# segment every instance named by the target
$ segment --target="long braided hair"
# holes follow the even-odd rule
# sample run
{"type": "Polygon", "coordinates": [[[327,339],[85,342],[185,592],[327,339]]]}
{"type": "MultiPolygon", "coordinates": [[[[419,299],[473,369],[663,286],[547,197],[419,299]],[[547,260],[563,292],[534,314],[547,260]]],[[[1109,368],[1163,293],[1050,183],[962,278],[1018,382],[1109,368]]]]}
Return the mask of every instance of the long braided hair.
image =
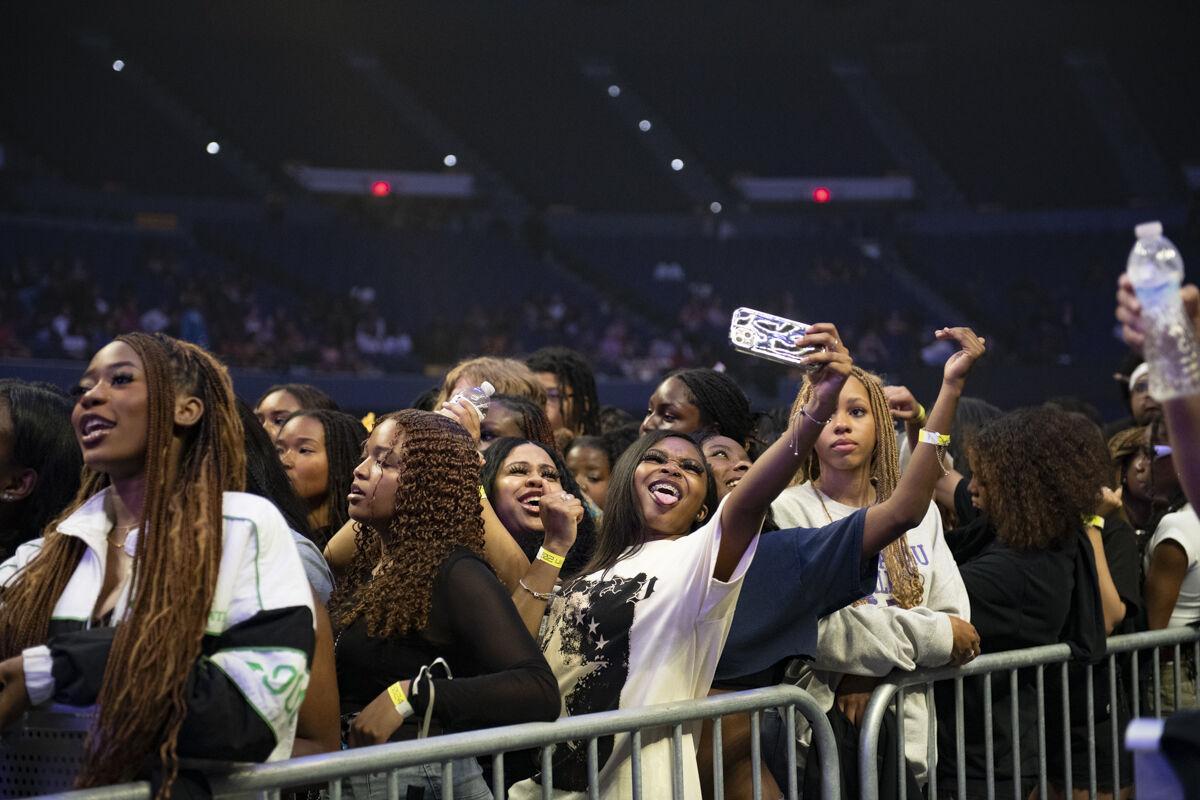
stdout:
{"type": "Polygon", "coordinates": [[[599,403],[594,373],[588,361],[577,351],[564,347],[545,347],[530,355],[526,362],[530,369],[535,372],[549,372],[556,376],[559,392],[564,395],[558,402],[566,401],[568,392],[572,401],[569,418],[564,418],[565,426],[577,434],[595,435],[600,433],[599,413],[599,403]]]}
{"type": "MultiPolygon", "coordinates": [[[[887,402],[878,377],[855,366],[851,368],[851,377],[857,378],[866,391],[872,416],[875,422],[876,437],[870,465],[870,480],[876,492],[876,502],[881,502],[889,498],[897,486],[900,476],[898,445],[887,402]]],[[[906,609],[921,605],[924,598],[924,581],[908,543],[906,535],[902,535],[882,550],[883,561],[892,585],[892,593],[898,605],[906,609]]],[[[794,476],[793,485],[816,480],[820,475],[820,463],[815,449],[794,476]]],[[[792,406],[792,416],[797,417],[813,395],[813,386],[806,379],[792,406]]]]}
{"type": "Polygon", "coordinates": [[[434,581],[443,562],[455,548],[462,547],[482,558],[484,538],[479,486],[480,468],[477,451],[467,432],[454,421],[434,413],[408,409],[385,415],[376,423],[376,428],[391,420],[397,424],[392,449],[402,437],[399,452],[399,488],[395,496],[393,513],[383,530],[356,522],[356,552],[346,577],[337,584],[329,605],[335,627],[344,629],[363,616],[369,636],[385,638],[419,630],[428,624],[434,581]],[[380,562],[381,543],[386,546],[380,562]]]}
{"type": "Polygon", "coordinates": [[[521,417],[520,426],[523,437],[546,447],[558,454],[559,449],[552,429],[543,408],[528,398],[518,395],[496,394],[491,399],[491,403],[506,408],[521,417]]]}
{"type": "Polygon", "coordinates": [[[754,423],[749,400],[735,380],[724,373],[708,368],[691,368],[672,371],[665,378],[676,378],[684,384],[701,414],[702,425],[712,426],[722,434],[745,446],[753,428],[754,423]]]}
{"type": "MultiPolygon", "coordinates": [[[[165,771],[160,796],[166,796],[178,770],[176,743],[186,712],[185,685],[201,649],[220,564],[223,537],[222,492],[241,490],[245,477],[242,430],[228,373],[216,359],[199,347],[159,334],[132,333],[116,337],[134,350],[142,362],[146,379],[148,428],[144,468],[145,494],[132,568],[132,591],[126,616],[117,627],[98,697],[99,716],[87,739],[85,761],[76,783],[82,788],[129,781],[142,766],[147,753],[157,751],[165,771]],[[174,420],[176,396],[195,396],[204,404],[199,421],[180,434],[174,420]],[[175,436],[183,437],[177,463],[170,460],[175,436]]],[[[57,533],[58,523],[110,483],[105,474],[85,469],[80,493],[62,517],[47,528],[42,550],[0,596],[5,611],[0,620],[0,657],[6,658],[46,641],[51,613],[86,549],[82,539],[57,533]]]]}

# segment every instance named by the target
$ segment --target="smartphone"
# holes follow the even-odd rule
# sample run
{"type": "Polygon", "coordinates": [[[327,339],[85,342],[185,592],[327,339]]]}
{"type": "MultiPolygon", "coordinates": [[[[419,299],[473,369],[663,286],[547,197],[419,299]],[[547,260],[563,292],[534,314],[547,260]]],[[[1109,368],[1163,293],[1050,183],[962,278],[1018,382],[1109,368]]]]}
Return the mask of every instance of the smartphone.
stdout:
{"type": "Polygon", "coordinates": [[[817,366],[801,363],[801,358],[823,349],[816,347],[800,347],[798,342],[808,331],[810,325],[746,307],[740,307],[733,312],[729,337],[735,349],[747,354],[808,370],[816,369],[817,366]]]}

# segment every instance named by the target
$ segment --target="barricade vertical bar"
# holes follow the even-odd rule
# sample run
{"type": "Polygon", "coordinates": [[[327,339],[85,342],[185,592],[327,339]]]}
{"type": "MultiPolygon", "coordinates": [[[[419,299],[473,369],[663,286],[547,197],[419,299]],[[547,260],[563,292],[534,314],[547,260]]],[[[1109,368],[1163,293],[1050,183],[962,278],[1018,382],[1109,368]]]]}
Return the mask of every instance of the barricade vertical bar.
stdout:
{"type": "Polygon", "coordinates": [[[504,753],[500,752],[493,755],[492,764],[492,778],[493,800],[504,800],[506,795],[504,787],[504,753]]]}
{"type": "Polygon", "coordinates": [[[762,765],[761,748],[760,713],[756,711],[751,713],[750,720],[752,775],[752,792],[753,800],[762,800],[761,763],[762,765]]]}
{"type": "Polygon", "coordinates": [[[328,782],[328,793],[330,800],[341,800],[342,796],[342,778],[338,778],[328,782]]]}
{"type": "MultiPolygon", "coordinates": [[[[1009,675],[1010,707],[1010,729],[1013,733],[1013,741],[1017,743],[1021,742],[1018,697],[1018,670],[1012,669],[1009,675]]],[[[1014,800],[1023,800],[1021,790],[1021,774],[1020,747],[1015,745],[1012,749],[1012,766],[1014,778],[1014,800]]]]}
{"type": "Polygon", "coordinates": [[[1064,753],[1064,773],[1065,797],[1071,797],[1073,790],[1073,782],[1071,753],[1069,683],[1069,665],[1066,661],[1061,664],[1063,745],[1064,753]]]}
{"type": "Polygon", "coordinates": [[[1195,672],[1194,679],[1194,689],[1196,697],[1200,699],[1200,639],[1194,642],[1193,663],[1193,668],[1195,672]]]}
{"type": "Polygon", "coordinates": [[[552,760],[553,746],[544,746],[541,751],[541,774],[540,778],[541,782],[543,800],[553,800],[553,771],[552,760]]]}
{"type": "Polygon", "coordinates": [[[986,673],[982,676],[984,683],[984,723],[985,745],[985,773],[987,789],[987,800],[995,800],[995,777],[993,729],[993,715],[991,673],[986,673]]]}
{"type": "Polygon", "coordinates": [[[786,732],[788,744],[787,755],[788,783],[787,789],[789,800],[799,800],[799,791],[797,775],[797,753],[795,719],[795,705],[786,706],[786,732]]]}
{"type": "Polygon", "coordinates": [[[717,800],[724,800],[723,771],[722,717],[716,717],[713,721],[713,797],[717,800]]]}
{"type": "Polygon", "coordinates": [[[1109,673],[1108,683],[1109,687],[1109,713],[1111,740],[1112,773],[1114,794],[1119,793],[1120,781],[1119,747],[1118,732],[1118,714],[1117,673],[1117,660],[1115,654],[1110,654],[1108,667],[1109,673]]]}
{"type": "Polygon", "coordinates": [[[1039,770],[1039,798],[1048,798],[1047,789],[1047,774],[1048,770],[1046,745],[1045,716],[1045,696],[1044,665],[1037,665],[1036,670],[1038,748],[1039,770]]]}
{"type": "Polygon", "coordinates": [[[400,774],[398,769],[394,769],[388,772],[387,781],[387,790],[388,800],[399,800],[400,780],[400,774]]]}
{"type": "Polygon", "coordinates": [[[681,723],[673,727],[672,744],[673,782],[672,792],[674,800],[683,800],[683,731],[681,723]]]}
{"type": "Polygon", "coordinates": [[[1095,728],[1094,695],[1094,674],[1093,665],[1087,664],[1085,668],[1086,680],[1086,694],[1087,708],[1086,712],[1087,726],[1087,737],[1089,776],[1089,797],[1097,797],[1097,762],[1095,728]]]}
{"type": "Polygon", "coordinates": [[[634,730],[631,736],[632,796],[635,800],[640,800],[642,793],[641,730],[634,730]]]}
{"type": "Polygon", "coordinates": [[[1139,677],[1139,652],[1136,649],[1129,654],[1131,667],[1131,684],[1133,688],[1132,696],[1133,708],[1133,718],[1138,718],[1141,714],[1141,687],[1139,677]]]}
{"type": "Polygon", "coordinates": [[[897,726],[897,741],[896,746],[897,750],[898,778],[898,794],[899,800],[907,800],[907,783],[905,779],[905,742],[904,719],[903,711],[904,707],[905,689],[901,686],[897,691],[895,698],[896,710],[895,710],[897,726]]]}
{"type": "Polygon", "coordinates": [[[925,684],[927,719],[927,749],[926,756],[927,774],[929,789],[929,797],[937,799],[937,771],[936,766],[937,760],[936,756],[937,750],[937,724],[936,703],[932,683],[925,684]]]}
{"type": "Polygon", "coordinates": [[[1174,704],[1173,711],[1179,711],[1181,704],[1181,645],[1178,643],[1174,645],[1173,676],[1173,696],[1174,704]]]}
{"type": "Polygon", "coordinates": [[[1153,665],[1154,669],[1153,676],[1154,705],[1156,718],[1162,718],[1161,685],[1161,676],[1160,649],[1156,646],[1153,650],[1153,665]]]}
{"type": "Polygon", "coordinates": [[[599,768],[598,763],[598,739],[594,737],[588,740],[588,773],[589,795],[590,800],[600,800],[598,772],[599,768]]]}
{"type": "Polygon", "coordinates": [[[445,761],[442,766],[442,797],[446,800],[453,800],[454,794],[454,782],[453,761],[445,761]]]}
{"type": "Polygon", "coordinates": [[[956,729],[956,774],[958,794],[958,798],[964,798],[966,794],[965,751],[965,735],[963,697],[963,678],[958,676],[955,680],[955,707],[956,729]]]}

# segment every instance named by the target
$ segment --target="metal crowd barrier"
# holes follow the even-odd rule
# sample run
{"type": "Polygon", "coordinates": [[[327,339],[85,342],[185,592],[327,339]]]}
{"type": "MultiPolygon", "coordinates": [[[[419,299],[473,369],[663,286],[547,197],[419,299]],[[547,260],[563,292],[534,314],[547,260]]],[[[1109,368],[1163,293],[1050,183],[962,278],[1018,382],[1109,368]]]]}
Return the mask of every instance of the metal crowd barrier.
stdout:
{"type": "MultiPolygon", "coordinates": [[[[928,711],[927,735],[928,797],[938,798],[937,751],[937,717],[933,686],[938,681],[954,680],[957,798],[966,796],[963,679],[978,676],[983,680],[984,718],[970,723],[984,726],[985,781],[989,800],[995,798],[995,762],[993,736],[992,675],[1008,672],[1014,794],[1016,800],[1025,800],[1022,791],[1018,670],[1035,669],[1038,737],[1038,790],[1041,799],[1047,799],[1048,780],[1045,699],[1045,667],[1059,667],[1062,693],[1064,772],[1062,785],[1067,798],[1073,793],[1070,706],[1072,656],[1067,644],[1058,644],[983,655],[963,667],[948,667],[891,673],[874,691],[865,709],[860,735],[858,767],[862,800],[879,800],[879,737],[885,714],[893,706],[898,720],[896,748],[899,764],[906,765],[904,725],[900,722],[905,698],[915,686],[925,694],[928,711]]],[[[1104,665],[1083,665],[1086,706],[1089,797],[1097,797],[1097,748],[1094,706],[1095,668],[1105,666],[1111,716],[1116,719],[1118,655],[1128,654],[1132,706],[1130,720],[1141,716],[1140,653],[1152,660],[1152,683],[1145,681],[1152,690],[1154,716],[1163,717],[1161,647],[1173,647],[1172,656],[1174,707],[1180,708],[1184,648],[1188,646],[1196,664],[1200,664],[1200,628],[1183,627],[1109,637],[1104,665]]],[[[1111,724],[1112,786],[1119,792],[1121,784],[1119,725],[1111,724]]],[[[907,800],[905,770],[900,769],[896,797],[907,800]]],[[[1194,677],[1196,693],[1200,697],[1200,672],[1194,677]]]]}
{"type": "MultiPolygon", "coordinates": [[[[762,711],[779,708],[792,744],[787,757],[791,779],[786,789],[789,800],[800,798],[796,779],[795,712],[804,715],[812,729],[822,769],[822,800],[840,800],[840,777],[837,747],[824,710],[804,691],[789,684],[690,701],[563,718],[551,723],[531,723],[441,736],[311,756],[267,764],[234,766],[227,772],[206,774],[215,797],[260,797],[277,800],[286,787],[327,785],[329,800],[341,800],[343,778],[372,773],[391,773],[389,799],[399,800],[399,776],[392,771],[416,765],[438,764],[442,773],[442,798],[453,800],[453,761],[458,758],[487,756],[491,760],[493,798],[504,799],[504,759],[507,752],[540,748],[543,799],[552,798],[552,757],[555,744],[576,740],[587,741],[589,798],[600,800],[597,738],[620,733],[631,733],[633,799],[642,798],[640,752],[642,735],[649,730],[671,728],[673,761],[673,798],[683,800],[683,724],[713,719],[714,799],[724,798],[721,716],[751,713],[751,748],[755,800],[762,797],[760,778],[762,753],[758,732],[762,711]]],[[[143,782],[70,793],[75,800],[144,800],[149,798],[149,786],[143,782]]]]}

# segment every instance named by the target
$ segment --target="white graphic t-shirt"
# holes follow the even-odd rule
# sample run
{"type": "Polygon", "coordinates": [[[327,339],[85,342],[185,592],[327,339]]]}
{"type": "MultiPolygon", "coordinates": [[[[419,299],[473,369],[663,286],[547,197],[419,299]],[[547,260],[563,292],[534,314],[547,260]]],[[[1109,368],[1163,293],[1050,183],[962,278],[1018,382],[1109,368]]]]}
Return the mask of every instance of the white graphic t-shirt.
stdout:
{"type": "MultiPolygon", "coordinates": [[[[558,681],[565,715],[576,715],[706,697],[730,627],[741,583],[757,546],[756,536],[727,583],[712,578],[721,538],[719,508],[711,523],[680,539],[652,541],[608,570],[579,577],[567,583],[552,603],[541,647],[558,681]]],[[[642,797],[672,797],[671,731],[643,731],[641,757],[642,797]]],[[[603,798],[631,798],[630,736],[622,734],[599,739],[600,791],[603,798]]],[[[585,797],[587,789],[587,742],[577,741],[556,746],[553,763],[555,798],[585,797]]],[[[684,726],[684,797],[700,797],[700,784],[695,755],[700,726],[684,726]]],[[[508,797],[518,800],[541,797],[541,785],[532,779],[515,784],[508,797]]]]}
{"type": "Polygon", "coordinates": [[[1155,548],[1164,541],[1174,541],[1184,550],[1188,561],[1187,570],[1167,627],[1178,627],[1194,624],[1200,620],[1200,520],[1190,504],[1186,504],[1178,511],[1164,516],[1154,532],[1146,552],[1144,567],[1148,569],[1155,548]]]}

